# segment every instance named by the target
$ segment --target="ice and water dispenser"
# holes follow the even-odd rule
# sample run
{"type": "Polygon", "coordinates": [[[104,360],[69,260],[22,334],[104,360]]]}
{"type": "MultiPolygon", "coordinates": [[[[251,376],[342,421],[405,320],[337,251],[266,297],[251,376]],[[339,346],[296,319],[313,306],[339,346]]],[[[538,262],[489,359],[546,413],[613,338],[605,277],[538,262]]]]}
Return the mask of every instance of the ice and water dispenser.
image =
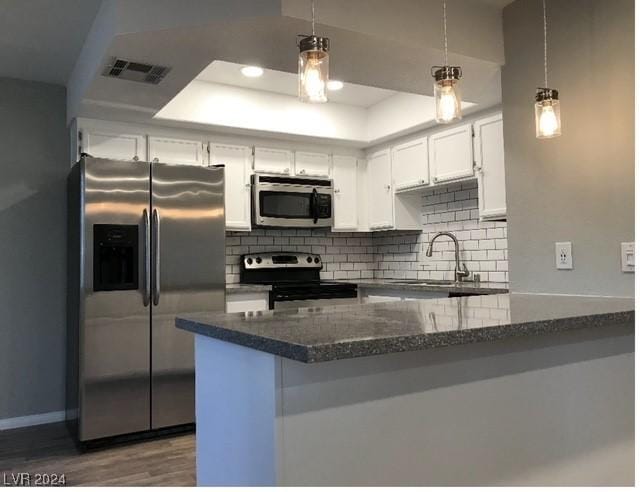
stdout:
{"type": "Polygon", "coordinates": [[[138,290],[138,225],[95,224],[93,232],[94,239],[93,258],[94,273],[93,284],[93,291],[138,290]]]}

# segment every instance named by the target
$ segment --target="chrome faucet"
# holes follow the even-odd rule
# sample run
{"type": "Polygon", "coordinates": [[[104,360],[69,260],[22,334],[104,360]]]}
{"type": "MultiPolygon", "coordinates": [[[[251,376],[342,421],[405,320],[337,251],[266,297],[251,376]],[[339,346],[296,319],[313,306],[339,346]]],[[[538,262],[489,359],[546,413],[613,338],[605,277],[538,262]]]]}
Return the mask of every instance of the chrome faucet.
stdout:
{"type": "Polygon", "coordinates": [[[459,243],[455,235],[449,232],[438,232],[431,240],[428,247],[426,254],[427,257],[431,257],[433,252],[433,246],[434,242],[438,237],[443,236],[447,236],[453,240],[455,248],[455,259],[456,265],[454,273],[456,282],[461,282],[462,280],[470,275],[470,273],[465,264],[460,262],[460,252],[459,243]]]}

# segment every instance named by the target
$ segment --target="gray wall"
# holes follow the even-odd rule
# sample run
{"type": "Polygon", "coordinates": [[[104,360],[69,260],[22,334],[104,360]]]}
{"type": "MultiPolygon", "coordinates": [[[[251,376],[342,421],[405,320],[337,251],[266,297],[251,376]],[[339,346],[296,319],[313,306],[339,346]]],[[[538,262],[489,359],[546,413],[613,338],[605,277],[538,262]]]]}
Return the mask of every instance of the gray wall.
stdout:
{"type": "Polygon", "coordinates": [[[550,140],[537,140],[535,136],[533,102],[536,87],[543,84],[542,0],[518,0],[504,9],[503,20],[506,64],[502,76],[509,239],[510,282],[513,291],[633,296],[633,274],[620,272],[620,242],[634,240],[634,0],[548,0],[550,86],[560,90],[563,136],[550,140]],[[574,271],[557,271],[554,262],[554,245],[555,241],[573,241],[574,271]]]}
{"type": "Polygon", "coordinates": [[[0,78],[0,413],[0,419],[64,410],[66,317],[66,177],[69,167],[69,147],[65,121],[65,88],[60,86],[0,78]]]}

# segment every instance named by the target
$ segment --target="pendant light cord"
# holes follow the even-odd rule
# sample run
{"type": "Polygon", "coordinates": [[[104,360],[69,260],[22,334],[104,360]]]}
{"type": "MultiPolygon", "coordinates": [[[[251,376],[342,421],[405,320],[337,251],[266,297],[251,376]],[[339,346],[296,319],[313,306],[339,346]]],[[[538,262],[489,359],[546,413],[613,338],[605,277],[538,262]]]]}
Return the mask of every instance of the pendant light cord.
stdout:
{"type": "Polygon", "coordinates": [[[548,52],[547,43],[547,19],[546,0],[542,0],[543,8],[544,40],[544,78],[545,88],[549,88],[548,81],[548,59],[547,50],[548,52]]]}
{"type": "Polygon", "coordinates": [[[311,8],[312,28],[312,35],[315,36],[315,1],[313,0],[311,0],[311,8]]]}
{"type": "Polygon", "coordinates": [[[448,48],[447,27],[447,23],[446,4],[446,0],[443,0],[443,27],[444,49],[444,65],[448,67],[448,48]]]}

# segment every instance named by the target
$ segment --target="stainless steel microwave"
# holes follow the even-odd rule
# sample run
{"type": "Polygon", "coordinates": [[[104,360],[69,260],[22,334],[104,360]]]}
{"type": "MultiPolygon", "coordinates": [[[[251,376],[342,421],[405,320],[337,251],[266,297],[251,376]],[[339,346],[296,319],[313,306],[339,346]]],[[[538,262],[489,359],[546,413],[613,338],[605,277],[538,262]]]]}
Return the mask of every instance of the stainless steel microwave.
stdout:
{"type": "Polygon", "coordinates": [[[252,176],[252,204],[254,225],[258,227],[299,227],[303,228],[330,227],[333,221],[333,205],[332,200],[333,188],[331,180],[315,178],[279,176],[256,174],[252,176]]]}

